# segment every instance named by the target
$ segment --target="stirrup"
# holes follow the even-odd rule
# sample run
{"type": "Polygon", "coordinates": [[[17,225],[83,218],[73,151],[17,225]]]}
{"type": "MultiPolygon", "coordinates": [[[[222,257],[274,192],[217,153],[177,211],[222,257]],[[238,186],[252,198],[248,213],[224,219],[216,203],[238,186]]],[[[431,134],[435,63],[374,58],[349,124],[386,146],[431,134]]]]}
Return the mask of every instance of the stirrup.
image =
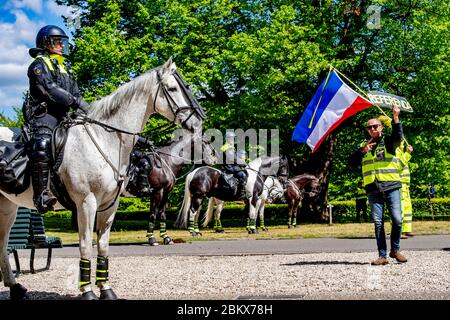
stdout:
{"type": "Polygon", "coordinates": [[[40,214],[43,214],[49,211],[53,211],[54,210],[54,206],[57,202],[57,198],[52,196],[50,196],[47,194],[42,193],[34,202],[36,208],[40,214]]]}

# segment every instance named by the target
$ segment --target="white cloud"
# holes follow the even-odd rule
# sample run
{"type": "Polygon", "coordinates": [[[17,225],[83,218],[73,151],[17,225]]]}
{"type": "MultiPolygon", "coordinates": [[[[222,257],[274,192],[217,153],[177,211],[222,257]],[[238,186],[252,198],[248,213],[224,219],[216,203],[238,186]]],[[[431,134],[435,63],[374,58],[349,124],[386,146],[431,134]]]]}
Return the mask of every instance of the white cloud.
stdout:
{"type": "Polygon", "coordinates": [[[68,16],[69,12],[69,8],[66,6],[62,6],[53,1],[47,1],[45,5],[46,9],[47,9],[52,13],[57,16],[68,16]]]}
{"type": "Polygon", "coordinates": [[[43,5],[42,0],[12,0],[7,3],[6,6],[11,8],[24,9],[29,9],[37,13],[41,14],[43,10],[43,5]]]}
{"type": "Polygon", "coordinates": [[[18,9],[10,10],[15,17],[15,23],[0,23],[0,51],[0,107],[20,106],[22,103],[22,93],[28,89],[28,84],[27,69],[32,60],[28,53],[28,49],[34,46],[36,33],[45,24],[41,21],[31,21],[23,11],[18,9]]]}

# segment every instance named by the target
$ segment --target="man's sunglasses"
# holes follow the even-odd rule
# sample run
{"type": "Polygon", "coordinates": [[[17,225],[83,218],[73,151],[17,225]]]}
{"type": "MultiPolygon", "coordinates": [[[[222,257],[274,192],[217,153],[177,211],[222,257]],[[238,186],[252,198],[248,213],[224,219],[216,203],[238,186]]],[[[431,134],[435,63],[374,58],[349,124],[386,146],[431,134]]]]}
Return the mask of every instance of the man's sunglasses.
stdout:
{"type": "Polygon", "coordinates": [[[374,125],[370,125],[366,126],[366,128],[367,130],[376,129],[380,126],[380,124],[376,124],[374,125]]]}

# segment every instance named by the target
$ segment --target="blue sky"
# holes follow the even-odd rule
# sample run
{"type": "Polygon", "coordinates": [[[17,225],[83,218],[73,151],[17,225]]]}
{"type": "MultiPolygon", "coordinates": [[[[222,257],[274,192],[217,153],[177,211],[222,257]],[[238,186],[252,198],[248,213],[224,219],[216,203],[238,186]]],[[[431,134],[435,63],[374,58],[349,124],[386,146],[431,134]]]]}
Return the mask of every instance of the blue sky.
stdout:
{"type": "Polygon", "coordinates": [[[15,118],[15,113],[11,107],[22,107],[22,93],[28,89],[28,84],[27,69],[32,60],[28,53],[28,49],[35,46],[35,38],[37,33],[40,28],[48,24],[53,24],[59,26],[70,36],[71,29],[66,27],[61,16],[71,16],[69,7],[58,6],[54,0],[7,0],[0,2],[0,107],[0,111],[5,115],[11,118],[15,118]]]}

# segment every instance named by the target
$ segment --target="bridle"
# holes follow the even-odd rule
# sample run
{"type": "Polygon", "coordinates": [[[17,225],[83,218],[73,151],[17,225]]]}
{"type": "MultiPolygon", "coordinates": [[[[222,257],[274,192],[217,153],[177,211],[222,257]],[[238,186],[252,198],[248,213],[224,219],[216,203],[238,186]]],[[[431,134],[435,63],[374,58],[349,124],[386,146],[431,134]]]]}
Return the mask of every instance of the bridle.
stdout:
{"type": "Polygon", "coordinates": [[[192,110],[188,116],[181,122],[181,126],[184,126],[187,121],[196,113],[201,120],[203,120],[206,118],[206,114],[192,93],[188,84],[184,80],[178,70],[174,71],[173,75],[179,86],[182,92],[188,101],[188,105],[184,106],[179,106],[173,98],[166,86],[163,85],[162,78],[159,70],[157,71],[158,85],[157,90],[153,102],[156,113],[156,99],[161,91],[167,101],[171,111],[174,117],[174,120],[170,122],[169,126],[173,126],[177,118],[179,113],[185,110],[192,110]]]}

